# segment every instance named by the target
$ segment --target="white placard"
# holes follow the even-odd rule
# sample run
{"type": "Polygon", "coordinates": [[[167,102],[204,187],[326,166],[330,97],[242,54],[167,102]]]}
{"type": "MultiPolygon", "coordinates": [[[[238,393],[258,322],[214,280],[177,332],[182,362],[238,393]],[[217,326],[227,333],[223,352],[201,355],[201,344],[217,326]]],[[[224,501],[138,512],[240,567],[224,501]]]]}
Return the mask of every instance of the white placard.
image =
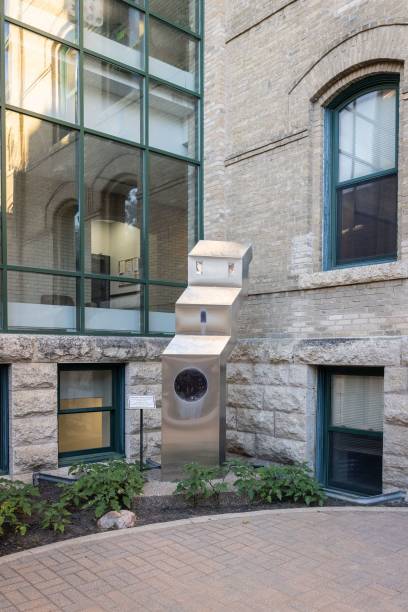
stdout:
{"type": "Polygon", "coordinates": [[[155,397],[154,395],[129,395],[128,404],[129,409],[144,409],[142,410],[149,409],[157,409],[155,397]]]}

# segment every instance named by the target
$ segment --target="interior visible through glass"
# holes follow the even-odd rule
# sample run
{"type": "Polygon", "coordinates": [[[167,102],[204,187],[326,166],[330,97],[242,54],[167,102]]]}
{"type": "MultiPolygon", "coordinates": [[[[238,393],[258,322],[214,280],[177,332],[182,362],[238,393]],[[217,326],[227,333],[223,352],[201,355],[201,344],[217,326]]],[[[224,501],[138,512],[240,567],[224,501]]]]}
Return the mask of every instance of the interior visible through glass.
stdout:
{"type": "Polygon", "coordinates": [[[92,0],[84,0],[84,44],[86,48],[126,65],[138,68],[143,68],[144,14],[120,0],[100,0],[96,2],[92,0]]]}
{"type": "Polygon", "coordinates": [[[8,324],[12,328],[59,329],[70,332],[76,331],[76,296],[77,292],[76,279],[72,277],[9,271],[7,275],[8,281],[8,324]]]}
{"type": "Polygon", "coordinates": [[[141,142],[141,103],[143,82],[142,78],[126,70],[116,67],[108,62],[91,57],[85,56],[84,63],[84,118],[85,126],[100,132],[113,135],[123,139],[137,142],[141,142]]]}
{"type": "Polygon", "coordinates": [[[149,142],[150,146],[168,151],[182,156],[194,158],[196,154],[196,99],[192,96],[187,95],[150,80],[149,109],[149,142]]]}
{"type": "Polygon", "coordinates": [[[150,46],[149,69],[150,73],[165,80],[169,81],[187,89],[194,89],[198,86],[197,71],[197,58],[198,44],[193,38],[151,17],[150,22],[150,46]]]}

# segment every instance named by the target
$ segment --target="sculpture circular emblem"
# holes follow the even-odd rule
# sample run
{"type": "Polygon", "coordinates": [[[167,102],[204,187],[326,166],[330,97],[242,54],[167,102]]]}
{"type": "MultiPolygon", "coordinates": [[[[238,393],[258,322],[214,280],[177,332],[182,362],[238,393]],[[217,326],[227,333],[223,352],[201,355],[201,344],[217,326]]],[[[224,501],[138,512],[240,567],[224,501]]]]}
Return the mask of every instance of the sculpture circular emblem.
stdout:
{"type": "Polygon", "coordinates": [[[181,371],[177,376],[174,383],[174,388],[178,397],[186,401],[192,402],[201,399],[206,393],[208,386],[206,378],[202,372],[194,368],[190,368],[181,371]]]}

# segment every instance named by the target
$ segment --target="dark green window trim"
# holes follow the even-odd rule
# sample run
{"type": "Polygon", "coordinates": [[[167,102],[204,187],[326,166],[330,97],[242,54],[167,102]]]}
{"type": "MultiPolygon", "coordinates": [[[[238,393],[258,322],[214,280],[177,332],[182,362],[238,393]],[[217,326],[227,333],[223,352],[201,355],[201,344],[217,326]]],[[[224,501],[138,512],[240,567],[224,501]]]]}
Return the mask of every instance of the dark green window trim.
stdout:
{"type": "Polygon", "coordinates": [[[64,364],[59,366],[58,371],[58,415],[74,414],[94,412],[110,412],[111,416],[111,446],[98,449],[89,449],[78,451],[58,453],[58,457],[60,466],[76,463],[101,461],[106,459],[123,457],[125,452],[125,441],[124,437],[125,427],[125,390],[124,386],[125,376],[124,366],[121,364],[64,364]],[[79,371],[83,370],[103,370],[112,372],[112,406],[97,408],[89,408],[69,410],[60,410],[60,373],[63,371],[79,371]]]}
{"type": "MultiPolygon", "coordinates": [[[[377,432],[333,426],[330,426],[331,410],[331,384],[332,375],[337,374],[360,376],[384,376],[384,368],[374,367],[321,367],[318,371],[317,401],[316,424],[316,446],[315,467],[316,477],[324,487],[329,487],[329,459],[330,431],[358,435],[368,438],[379,440],[383,440],[383,432],[377,432]]],[[[358,491],[351,489],[343,489],[352,493],[361,494],[366,492],[358,491]]]]}
{"type": "Polygon", "coordinates": [[[350,86],[330,103],[325,112],[324,129],[325,133],[324,146],[325,171],[324,176],[324,207],[323,220],[324,230],[323,253],[323,269],[327,270],[369,265],[394,261],[397,259],[397,252],[387,257],[373,257],[362,260],[356,259],[350,262],[342,263],[337,263],[337,241],[338,237],[337,218],[338,205],[337,200],[337,190],[358,185],[388,176],[398,176],[399,107],[399,74],[391,73],[372,75],[357,82],[350,86]],[[338,119],[339,113],[345,106],[358,97],[366,93],[383,89],[389,89],[390,87],[396,89],[396,115],[395,156],[396,164],[394,168],[341,182],[338,181],[338,152],[339,148],[338,119]]]}
{"type": "MultiPolygon", "coordinates": [[[[203,109],[204,87],[204,0],[196,0],[196,16],[197,30],[193,31],[161,16],[149,9],[149,0],[139,4],[136,0],[119,0],[144,14],[145,21],[144,40],[144,65],[138,69],[94,51],[86,49],[84,45],[83,8],[84,0],[78,0],[78,42],[71,42],[31,25],[5,15],[4,3],[0,2],[0,68],[5,66],[5,51],[4,38],[5,24],[9,23],[61,44],[68,49],[75,49],[78,53],[78,123],[71,123],[6,103],[5,69],[0,72],[0,109],[1,151],[6,152],[5,113],[9,110],[76,131],[79,135],[78,176],[80,226],[78,252],[79,269],[71,271],[22,266],[8,264],[7,253],[7,213],[5,205],[1,210],[1,248],[0,271],[1,292],[0,311],[0,333],[59,335],[162,337],[172,337],[172,332],[151,332],[149,326],[149,286],[155,286],[186,288],[187,283],[151,278],[149,274],[149,175],[150,153],[159,154],[165,157],[180,160],[197,167],[195,212],[196,216],[196,240],[204,238],[203,190],[203,109]],[[143,277],[138,279],[121,277],[107,276],[85,272],[84,202],[85,198],[84,171],[84,137],[88,134],[129,146],[142,153],[143,196],[142,229],[142,245],[143,277]],[[83,69],[85,55],[107,61],[111,64],[143,77],[142,115],[144,123],[139,143],[84,127],[84,102],[83,69]],[[32,328],[13,328],[8,325],[8,306],[7,275],[8,271],[25,272],[77,278],[76,302],[77,322],[76,330],[32,328]],[[149,84],[151,79],[174,90],[192,96],[197,100],[196,153],[194,157],[187,157],[149,146],[149,84]],[[85,299],[84,280],[97,278],[127,282],[141,286],[143,294],[143,305],[140,331],[87,330],[85,326],[85,299]],[[149,74],[149,15],[173,29],[185,33],[198,43],[197,72],[197,88],[189,89],[149,74]]],[[[6,155],[1,154],[1,201],[6,202],[6,155]]]]}
{"type": "Polygon", "coordinates": [[[8,407],[8,366],[2,365],[0,367],[0,475],[8,474],[9,464],[9,430],[8,407]]]}

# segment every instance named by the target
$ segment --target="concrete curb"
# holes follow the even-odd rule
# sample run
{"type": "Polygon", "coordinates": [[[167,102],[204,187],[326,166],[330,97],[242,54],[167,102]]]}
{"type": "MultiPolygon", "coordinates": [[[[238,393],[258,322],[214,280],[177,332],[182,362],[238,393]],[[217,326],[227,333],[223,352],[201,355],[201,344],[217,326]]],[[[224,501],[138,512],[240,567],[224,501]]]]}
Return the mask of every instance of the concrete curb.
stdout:
{"type": "Polygon", "coordinates": [[[255,510],[247,512],[218,514],[214,515],[208,515],[158,523],[121,530],[115,530],[92,534],[87,536],[83,536],[45,545],[4,556],[0,558],[0,565],[26,558],[31,558],[48,552],[78,545],[85,543],[113,538],[135,535],[135,534],[174,528],[186,525],[199,524],[232,519],[249,519],[261,516],[270,516],[307,513],[312,514],[318,513],[323,514],[359,512],[372,513],[408,513],[408,507],[365,507],[348,506],[344,507],[326,507],[298,508],[255,510]]]}

